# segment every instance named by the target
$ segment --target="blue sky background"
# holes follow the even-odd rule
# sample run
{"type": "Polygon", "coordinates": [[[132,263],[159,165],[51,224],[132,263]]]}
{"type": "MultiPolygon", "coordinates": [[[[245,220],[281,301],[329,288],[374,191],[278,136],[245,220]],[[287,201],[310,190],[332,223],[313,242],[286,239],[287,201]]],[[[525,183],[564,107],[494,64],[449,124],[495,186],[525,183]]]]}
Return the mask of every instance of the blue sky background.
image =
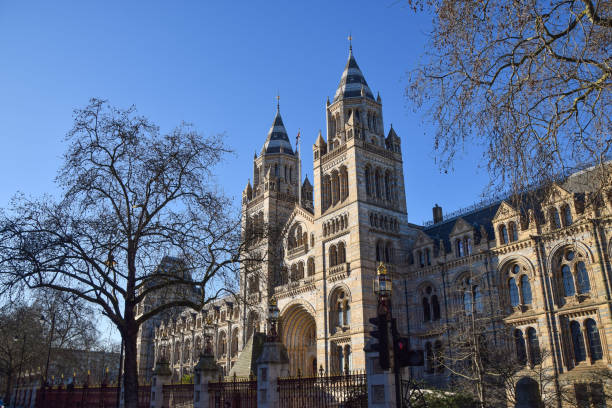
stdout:
{"type": "Polygon", "coordinates": [[[120,108],[133,104],[166,132],[183,120],[194,124],[203,134],[225,133],[236,154],[218,168],[218,181],[227,194],[234,197],[238,206],[241,192],[251,174],[253,152],[260,151],[275,113],[276,95],[279,91],[282,116],[292,140],[301,128],[304,173],[312,174],[312,145],[319,129],[325,129],[325,99],[333,96],[348,56],[348,33],[352,33],[354,54],[374,94],[381,92],[386,133],[391,123],[402,141],[409,222],[420,223],[431,218],[431,207],[437,202],[448,212],[477,202],[488,179],[484,170],[477,170],[483,153],[475,148],[461,154],[453,171],[442,175],[434,161],[433,130],[422,112],[416,112],[404,95],[408,71],[414,68],[422,55],[431,18],[424,13],[413,13],[401,0],[296,2],[280,1],[52,1],[0,1],[0,207],[5,207],[17,190],[32,195],[57,192],[53,181],[66,145],[62,141],[72,122],[72,109],[86,105],[90,97],[104,98],[120,108]]]}

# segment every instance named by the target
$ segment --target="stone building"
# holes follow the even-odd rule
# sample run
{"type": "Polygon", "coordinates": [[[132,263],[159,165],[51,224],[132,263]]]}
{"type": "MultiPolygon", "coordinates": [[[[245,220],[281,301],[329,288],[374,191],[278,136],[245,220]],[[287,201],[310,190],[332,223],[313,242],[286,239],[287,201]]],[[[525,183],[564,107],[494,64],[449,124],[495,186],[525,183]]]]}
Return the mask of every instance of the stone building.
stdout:
{"type": "Polygon", "coordinates": [[[441,360],[451,351],[446,323],[456,311],[470,307],[474,313],[495,315],[495,330],[514,339],[508,347],[515,352],[524,353],[527,360],[536,358],[536,347],[550,349],[547,361],[559,376],[610,364],[611,325],[610,316],[610,269],[612,204],[609,196],[596,206],[591,205],[587,171],[574,175],[556,186],[552,193],[527,207],[501,199],[444,220],[441,207],[434,207],[434,221],[426,225],[408,224],[400,138],[391,126],[385,135],[381,97],[374,96],[351,51],[335,95],[324,106],[327,123],[326,138],[320,132],[313,140],[313,181],[302,177],[300,146],[293,146],[278,108],[260,153],[253,158],[253,172],[242,194],[242,225],[245,238],[251,239],[251,249],[267,255],[265,262],[243,264],[241,271],[241,303],[221,301],[199,314],[187,309],[151,322],[142,332],[140,360],[142,372],[150,372],[156,358],[163,356],[170,361],[176,379],[191,372],[202,346],[202,321],[209,313],[215,321],[214,349],[218,360],[228,374],[254,333],[265,331],[268,300],[274,295],[281,312],[280,337],[288,349],[292,373],[313,374],[320,366],[329,372],[366,368],[364,348],[372,328],[367,321],[375,315],[376,299],[372,289],[377,267],[383,261],[394,279],[394,312],[400,332],[426,352],[426,367],[413,370],[415,375],[440,384],[448,382],[449,374],[441,360]]]}

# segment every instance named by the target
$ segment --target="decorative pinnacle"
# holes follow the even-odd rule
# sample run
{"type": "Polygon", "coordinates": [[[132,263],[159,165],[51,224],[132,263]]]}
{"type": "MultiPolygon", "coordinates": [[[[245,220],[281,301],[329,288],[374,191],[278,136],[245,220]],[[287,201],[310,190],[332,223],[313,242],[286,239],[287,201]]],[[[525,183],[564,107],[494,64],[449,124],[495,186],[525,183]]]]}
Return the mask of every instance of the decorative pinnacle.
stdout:
{"type": "Polygon", "coordinates": [[[349,32],[348,41],[349,39],[349,49],[351,53],[352,51],[352,36],[349,32]]]}
{"type": "Polygon", "coordinates": [[[281,110],[280,109],[280,96],[278,92],[276,97],[277,101],[277,111],[281,110]]]}

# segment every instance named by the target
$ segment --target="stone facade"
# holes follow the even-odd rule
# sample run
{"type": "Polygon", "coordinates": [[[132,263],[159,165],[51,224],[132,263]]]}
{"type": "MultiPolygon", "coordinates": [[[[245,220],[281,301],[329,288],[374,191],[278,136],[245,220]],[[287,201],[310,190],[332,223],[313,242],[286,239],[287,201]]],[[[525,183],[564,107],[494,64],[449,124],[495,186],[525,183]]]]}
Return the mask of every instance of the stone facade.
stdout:
{"type": "MultiPolygon", "coordinates": [[[[149,372],[160,355],[169,360],[175,379],[192,372],[202,346],[202,319],[208,312],[214,315],[215,328],[214,343],[217,360],[228,374],[253,332],[265,331],[268,301],[274,295],[281,311],[280,336],[288,350],[291,373],[313,374],[321,366],[328,372],[366,368],[364,347],[369,337],[369,319],[375,315],[376,299],[372,289],[378,263],[385,263],[394,280],[393,308],[400,333],[410,336],[413,346],[444,354],[449,352],[447,332],[443,328],[450,316],[470,298],[476,313],[500,315],[494,326],[503,334],[517,337],[509,349],[514,353],[522,340],[528,358],[533,358],[533,347],[547,348],[551,353],[545,360],[559,375],[611,364],[612,324],[610,317],[610,269],[612,204],[608,196],[600,206],[589,206],[588,172],[574,175],[528,208],[501,200],[444,221],[440,207],[434,208],[434,222],[421,226],[408,223],[400,138],[392,127],[385,137],[381,97],[374,97],[351,52],[333,101],[326,101],[326,139],[319,133],[313,145],[313,186],[301,173],[301,153],[291,143],[278,109],[261,152],[253,158],[253,173],[242,195],[242,228],[254,251],[267,256],[264,262],[246,263],[241,268],[241,304],[222,301],[200,313],[186,310],[144,326],[139,342],[142,373],[149,372]]],[[[431,355],[425,368],[413,369],[413,374],[433,382],[447,383],[449,371],[431,365],[431,355]]]]}

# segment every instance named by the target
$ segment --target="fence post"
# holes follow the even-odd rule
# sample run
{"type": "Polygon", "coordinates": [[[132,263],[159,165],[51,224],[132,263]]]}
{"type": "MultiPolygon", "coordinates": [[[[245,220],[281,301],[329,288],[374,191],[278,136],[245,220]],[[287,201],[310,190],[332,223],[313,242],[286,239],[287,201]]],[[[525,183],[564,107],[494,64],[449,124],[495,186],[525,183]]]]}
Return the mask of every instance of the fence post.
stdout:
{"type": "Polygon", "coordinates": [[[161,360],[157,362],[153,374],[151,386],[150,408],[161,408],[163,404],[163,385],[169,382],[171,377],[172,373],[169,367],[169,362],[161,360]]]}
{"type": "Polygon", "coordinates": [[[214,356],[211,354],[201,354],[198,362],[194,369],[195,376],[194,381],[194,408],[201,408],[208,407],[209,403],[209,393],[208,384],[210,381],[218,379],[219,375],[222,371],[220,366],[216,362],[214,356]]]}
{"type": "Polygon", "coordinates": [[[379,366],[378,352],[374,352],[368,351],[369,347],[366,346],[366,375],[367,383],[368,407],[383,407],[396,406],[395,389],[395,376],[391,370],[384,370],[379,366]]]}
{"type": "Polygon", "coordinates": [[[274,342],[265,342],[260,357],[256,360],[257,368],[257,399],[259,408],[275,408],[279,407],[279,402],[278,381],[279,377],[289,377],[289,360],[287,351],[285,347],[282,343],[276,341],[274,342]]]}

